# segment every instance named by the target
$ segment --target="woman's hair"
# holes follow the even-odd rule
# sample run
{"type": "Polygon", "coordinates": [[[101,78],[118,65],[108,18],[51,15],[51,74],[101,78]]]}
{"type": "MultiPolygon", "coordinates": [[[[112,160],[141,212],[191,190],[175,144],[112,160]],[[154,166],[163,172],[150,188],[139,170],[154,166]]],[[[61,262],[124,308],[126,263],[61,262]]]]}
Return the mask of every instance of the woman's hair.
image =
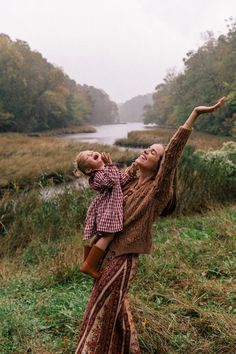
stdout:
{"type": "Polygon", "coordinates": [[[88,165],[84,159],[82,153],[80,152],[76,157],[73,163],[74,167],[75,167],[73,171],[73,172],[75,176],[79,176],[80,175],[79,171],[81,171],[84,175],[89,176],[90,174],[91,173],[87,173],[86,170],[89,166],[88,165]]]}

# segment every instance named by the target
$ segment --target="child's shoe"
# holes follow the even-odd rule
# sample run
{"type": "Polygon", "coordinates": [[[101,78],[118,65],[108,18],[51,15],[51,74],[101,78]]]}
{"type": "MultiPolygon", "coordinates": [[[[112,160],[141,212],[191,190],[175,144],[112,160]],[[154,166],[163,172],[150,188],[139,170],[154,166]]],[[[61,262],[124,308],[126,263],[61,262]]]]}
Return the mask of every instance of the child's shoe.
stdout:
{"type": "Polygon", "coordinates": [[[98,272],[98,268],[100,261],[103,257],[105,253],[105,251],[101,249],[94,245],[93,245],[86,259],[83,263],[80,268],[80,271],[91,276],[92,277],[96,279],[99,279],[102,273],[98,272]]]}
{"type": "Polygon", "coordinates": [[[83,251],[84,249],[83,258],[84,256],[83,261],[85,261],[89,254],[92,248],[92,246],[84,246],[83,251]]]}

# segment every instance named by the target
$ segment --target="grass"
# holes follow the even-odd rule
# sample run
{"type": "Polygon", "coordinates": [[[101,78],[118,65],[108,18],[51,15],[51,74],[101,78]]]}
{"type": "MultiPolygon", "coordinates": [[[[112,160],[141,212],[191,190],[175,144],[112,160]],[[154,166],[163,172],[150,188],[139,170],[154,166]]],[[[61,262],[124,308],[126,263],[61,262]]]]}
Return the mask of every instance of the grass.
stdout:
{"type": "MultiPolygon", "coordinates": [[[[93,282],[78,271],[82,256],[81,229],[93,193],[85,188],[75,192],[65,186],[65,193],[46,200],[39,197],[40,188],[49,183],[51,177],[55,182],[55,176],[62,181],[71,178],[72,160],[79,150],[86,149],[110,151],[114,160],[125,163],[134,158],[134,153],[129,151],[120,151],[113,147],[77,143],[57,138],[47,137],[31,137],[15,134],[1,134],[0,161],[1,185],[11,184],[15,193],[5,192],[0,202],[0,353],[5,354],[11,353],[58,354],[73,353],[76,345],[76,338],[87,298],[93,282]],[[38,187],[30,191],[20,189],[21,185],[38,187]]],[[[130,292],[133,311],[143,353],[210,353],[236,353],[236,294],[235,289],[236,267],[236,205],[199,215],[181,216],[161,219],[154,226],[154,247],[152,255],[139,257],[139,270],[130,292]]],[[[190,211],[193,204],[202,211],[205,189],[207,192],[206,207],[212,199],[216,188],[218,194],[225,192],[225,200],[229,200],[229,192],[235,193],[235,188],[226,188],[234,179],[218,182],[210,195],[208,185],[213,181],[205,176],[206,167],[193,160],[192,150],[188,147],[182,161],[181,179],[191,181],[183,188],[186,192],[182,198],[190,211]]],[[[217,170],[212,171],[219,177],[217,170]]],[[[203,144],[200,139],[198,144],[203,144]]]]}
{"type": "MultiPolygon", "coordinates": [[[[226,353],[235,353],[236,333],[236,294],[235,289],[236,267],[236,205],[200,215],[163,218],[154,225],[154,247],[152,255],[140,257],[138,273],[133,283],[130,293],[133,312],[143,353],[226,353]]],[[[78,269],[82,256],[81,227],[91,195],[85,190],[81,193],[69,191],[49,201],[38,200],[33,192],[20,195],[8,201],[9,206],[5,205],[5,217],[12,215],[12,219],[5,219],[6,230],[2,230],[0,241],[1,256],[0,265],[0,352],[4,354],[17,353],[57,354],[74,352],[80,322],[92,283],[90,279],[80,273],[78,269]]]]}
{"type": "Polygon", "coordinates": [[[1,161],[0,168],[0,187],[6,186],[10,184],[15,189],[20,186],[26,186],[30,184],[48,181],[50,178],[61,182],[65,178],[69,180],[73,179],[72,173],[73,167],[73,160],[80,150],[85,150],[106,151],[111,153],[113,160],[124,164],[134,159],[137,154],[127,149],[122,151],[114,146],[95,144],[82,143],[55,137],[31,137],[21,134],[1,134],[0,157],[1,161]]]}
{"type": "Polygon", "coordinates": [[[50,283],[48,278],[38,278],[32,273],[14,279],[6,284],[5,286],[0,288],[0,297],[1,299],[0,312],[1,327],[0,332],[0,350],[2,354],[13,353],[73,353],[72,349],[75,345],[75,337],[79,323],[81,319],[87,298],[91,282],[87,278],[77,277],[76,281],[63,285],[50,283]]]}
{"type": "MultiPolygon", "coordinates": [[[[159,128],[155,129],[142,131],[133,131],[128,134],[128,139],[118,139],[115,144],[127,147],[132,147],[145,148],[155,143],[159,143],[166,144],[170,139],[176,130],[176,129],[159,128]]],[[[229,141],[234,139],[231,137],[226,137],[216,136],[204,133],[196,132],[194,131],[190,138],[188,143],[197,148],[204,150],[208,150],[209,148],[218,149],[222,146],[223,142],[229,141]]]]}
{"type": "Polygon", "coordinates": [[[92,133],[96,132],[96,128],[88,125],[84,125],[86,126],[71,126],[71,127],[55,129],[41,133],[39,133],[39,135],[44,136],[49,136],[62,135],[69,134],[88,133],[92,133]]]}
{"type": "Polygon", "coordinates": [[[176,219],[171,218],[155,224],[155,246],[153,256],[144,259],[142,274],[137,283],[134,293],[134,302],[141,313],[145,310],[145,319],[141,327],[143,341],[148,344],[147,353],[186,353],[191,351],[195,353],[235,353],[236,305],[235,281],[236,273],[236,208],[228,209],[228,215],[223,211],[205,216],[183,217],[176,219]]]}

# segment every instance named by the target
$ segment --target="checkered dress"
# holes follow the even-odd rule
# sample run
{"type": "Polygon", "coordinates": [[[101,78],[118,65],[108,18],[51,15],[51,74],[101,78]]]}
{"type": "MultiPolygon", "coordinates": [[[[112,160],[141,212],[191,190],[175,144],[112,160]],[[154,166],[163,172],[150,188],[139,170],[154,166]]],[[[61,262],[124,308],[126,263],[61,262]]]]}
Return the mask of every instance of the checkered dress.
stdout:
{"type": "Polygon", "coordinates": [[[101,232],[114,233],[123,229],[123,196],[121,186],[125,185],[131,178],[128,174],[121,172],[116,166],[111,164],[106,166],[104,169],[94,171],[90,177],[89,180],[90,187],[100,193],[91,203],[87,212],[84,228],[84,235],[83,239],[86,240],[101,232]]]}

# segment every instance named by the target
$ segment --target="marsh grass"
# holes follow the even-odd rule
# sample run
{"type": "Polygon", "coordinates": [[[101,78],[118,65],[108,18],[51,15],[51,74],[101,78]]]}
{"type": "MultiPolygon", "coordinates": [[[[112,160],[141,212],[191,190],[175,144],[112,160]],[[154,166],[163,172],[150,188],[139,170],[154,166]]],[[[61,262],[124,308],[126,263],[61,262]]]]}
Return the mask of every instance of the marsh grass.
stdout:
{"type": "MultiPolygon", "coordinates": [[[[158,128],[154,129],[142,131],[133,131],[128,133],[127,139],[118,139],[114,144],[124,146],[126,147],[145,148],[155,143],[167,144],[170,139],[177,129],[158,128]]],[[[188,144],[189,144],[197,148],[200,148],[204,150],[208,150],[209,148],[218,149],[222,146],[223,143],[232,140],[232,137],[226,137],[216,136],[204,133],[193,131],[193,132],[189,139],[188,144]]]]}
{"type": "MultiPolygon", "coordinates": [[[[9,176],[4,176],[6,183],[15,183],[14,193],[6,192],[0,202],[0,353],[69,354],[75,352],[76,338],[87,298],[93,282],[78,271],[82,256],[82,244],[81,240],[82,226],[93,192],[86,189],[75,191],[65,187],[65,192],[47,200],[40,198],[38,188],[22,192],[18,187],[22,181],[29,183],[37,181],[37,187],[41,187],[44,176],[53,172],[65,176],[71,172],[71,161],[79,149],[106,149],[97,145],[79,144],[56,138],[32,138],[21,135],[5,135],[0,151],[1,162],[8,161],[4,166],[0,166],[1,176],[7,167],[9,176]]],[[[171,217],[159,220],[154,226],[154,247],[152,255],[139,257],[139,269],[131,290],[131,303],[143,353],[155,353],[234,354],[236,350],[236,294],[235,290],[236,268],[236,205],[222,209],[216,208],[218,202],[235,202],[235,176],[226,173],[225,157],[235,160],[234,148],[223,153],[223,166],[216,153],[214,161],[205,161],[191,146],[186,149],[180,167],[180,192],[182,203],[187,210],[179,208],[179,212],[202,211],[214,206],[214,211],[199,215],[171,217]]],[[[133,155],[127,151],[119,152],[115,149],[109,151],[120,161],[125,161],[133,155]]]]}
{"type": "MultiPolygon", "coordinates": [[[[139,269],[131,289],[131,303],[143,353],[224,353],[235,353],[236,333],[236,294],[235,290],[236,268],[236,207],[223,208],[203,215],[162,218],[153,226],[154,246],[152,255],[139,257],[139,269]]],[[[68,191],[63,195],[56,197],[54,202],[38,200],[32,192],[25,201],[23,196],[15,206],[13,218],[7,227],[8,232],[1,235],[0,244],[1,251],[0,274],[0,352],[5,354],[30,352],[46,354],[73,353],[75,349],[78,330],[92,282],[89,278],[79,273],[79,266],[82,257],[81,226],[91,195],[68,191]],[[26,212],[31,204],[31,213],[27,212],[20,214],[24,201],[27,205],[26,212]],[[22,242],[24,237],[28,242],[22,242]]]]}
{"type": "Polygon", "coordinates": [[[31,137],[21,134],[1,134],[0,155],[1,164],[0,165],[0,186],[9,185],[16,190],[22,186],[27,186],[33,183],[39,183],[49,181],[55,177],[61,181],[73,179],[73,160],[80,150],[93,150],[101,152],[106,151],[110,153],[114,161],[119,162],[123,164],[134,159],[137,154],[127,149],[122,151],[115,147],[106,145],[96,144],[80,143],[60,138],[52,137],[31,137]]]}
{"type": "MultiPolygon", "coordinates": [[[[1,237],[0,242],[0,256],[14,254],[31,243],[31,248],[35,244],[37,245],[39,241],[46,242],[50,241],[55,242],[59,241],[63,238],[69,238],[77,234],[78,230],[80,230],[83,224],[87,210],[88,205],[94,195],[93,191],[89,189],[83,189],[76,191],[65,189],[64,193],[48,200],[45,200],[39,197],[38,191],[34,191],[26,193],[22,192],[14,195],[7,200],[1,201],[0,206],[1,223],[0,232],[1,237]]],[[[33,256],[34,262],[38,258],[37,253],[33,256]]],[[[42,251],[41,246],[38,251],[42,251]]]]}
{"type": "Polygon", "coordinates": [[[236,268],[236,209],[232,208],[227,216],[223,211],[203,217],[184,217],[176,219],[163,220],[155,225],[155,246],[153,255],[149,257],[142,257],[139,275],[132,290],[133,299],[133,306],[140,331],[141,340],[146,353],[234,353],[236,348],[236,294],[235,290],[236,268]]]}
{"type": "MultiPolygon", "coordinates": [[[[48,131],[46,131],[42,133],[38,133],[38,135],[43,136],[54,136],[67,134],[71,134],[88,133],[92,133],[96,132],[96,128],[92,126],[87,125],[85,126],[74,126],[63,128],[55,129],[48,131]]],[[[32,135],[34,135],[33,133],[32,135]]],[[[36,134],[37,136],[37,133],[36,134]]]]}

